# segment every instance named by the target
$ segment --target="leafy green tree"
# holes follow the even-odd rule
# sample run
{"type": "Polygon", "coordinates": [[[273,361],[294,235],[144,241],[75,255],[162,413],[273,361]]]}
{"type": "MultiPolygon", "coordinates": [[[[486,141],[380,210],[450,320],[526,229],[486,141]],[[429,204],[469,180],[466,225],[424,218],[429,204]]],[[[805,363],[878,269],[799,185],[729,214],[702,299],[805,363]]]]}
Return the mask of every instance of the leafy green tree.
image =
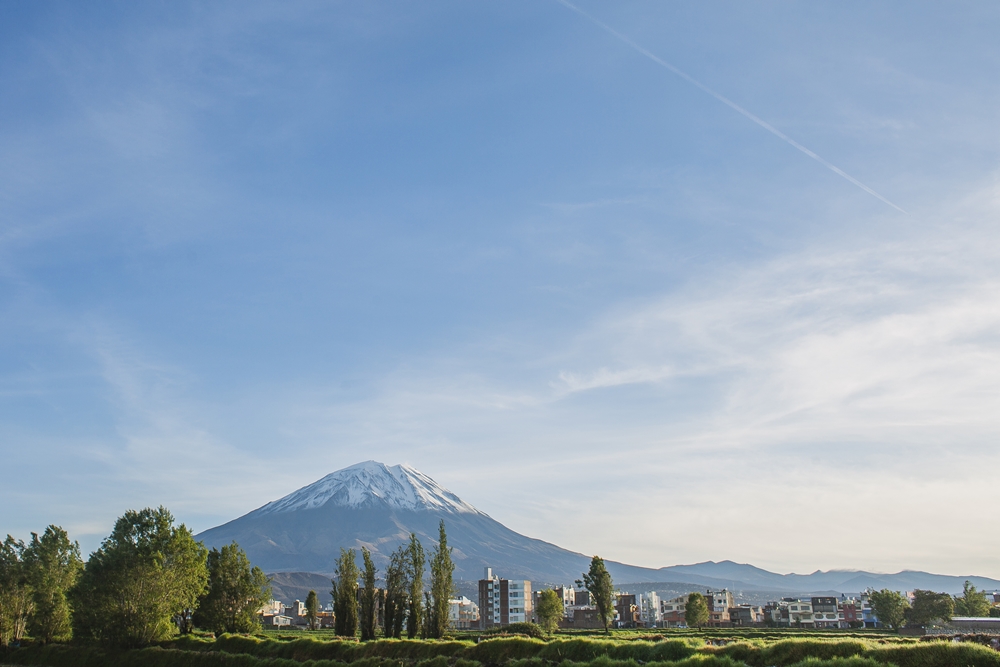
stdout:
{"type": "Polygon", "coordinates": [[[60,527],[49,525],[41,536],[33,532],[31,541],[24,550],[24,562],[32,591],[33,611],[29,619],[29,630],[33,637],[45,643],[68,639],[72,632],[71,611],[68,594],[75,584],[83,566],[78,543],[70,541],[67,532],[60,527]]]}
{"type": "Polygon", "coordinates": [[[558,623],[564,614],[564,606],[562,597],[553,590],[549,589],[541,591],[539,595],[536,610],[540,625],[546,632],[551,633],[555,631],[558,627],[558,623]]]}
{"type": "Polygon", "coordinates": [[[29,573],[23,558],[25,547],[24,542],[9,535],[0,545],[0,646],[8,646],[13,643],[19,643],[25,636],[29,619],[33,610],[34,597],[30,583],[29,573]]]}
{"type": "Polygon", "coordinates": [[[417,636],[423,626],[423,615],[424,585],[423,581],[425,564],[426,559],[424,550],[415,533],[411,533],[410,541],[407,547],[407,580],[409,584],[408,601],[409,606],[407,616],[407,636],[411,639],[417,636]]]}
{"type": "Polygon", "coordinates": [[[408,605],[409,582],[408,577],[408,550],[406,546],[402,545],[390,555],[390,561],[386,574],[386,585],[384,601],[384,621],[385,635],[388,637],[401,638],[402,631],[408,605]]]}
{"type": "Polygon", "coordinates": [[[886,589],[879,591],[870,591],[869,598],[873,612],[878,621],[893,630],[898,630],[904,623],[909,605],[908,599],[899,592],[886,589]]]}
{"type": "Polygon", "coordinates": [[[449,622],[450,600],[455,590],[453,579],[455,566],[451,557],[452,549],[448,546],[444,520],[441,520],[439,526],[439,540],[430,560],[431,580],[430,603],[428,610],[428,637],[439,638],[443,637],[448,628],[449,622]]]}
{"type": "Polygon", "coordinates": [[[954,601],[951,596],[946,593],[937,593],[925,590],[913,590],[914,600],[906,615],[907,623],[914,626],[925,626],[936,620],[949,621],[954,613],[954,601]]]}
{"type": "Polygon", "coordinates": [[[362,578],[364,585],[364,589],[361,595],[360,618],[361,640],[365,641],[374,640],[376,636],[377,620],[377,613],[376,604],[377,600],[376,579],[377,572],[369,550],[362,546],[362,554],[364,565],[364,571],[362,578]]]}
{"type": "Polygon", "coordinates": [[[336,577],[332,582],[333,586],[332,593],[334,601],[335,631],[337,635],[351,637],[357,635],[358,623],[358,609],[357,600],[359,572],[356,562],[356,553],[353,548],[348,550],[341,548],[341,553],[335,573],[336,577]]]}
{"type": "Polygon", "coordinates": [[[157,509],[130,510],[118,519],[111,534],[90,557],[72,594],[74,636],[91,638],[122,647],[138,647],[169,638],[178,630],[172,619],[194,606],[208,586],[207,551],[201,543],[195,541],[186,525],[174,526],[174,517],[162,506],[157,509]]]}
{"type": "Polygon", "coordinates": [[[318,615],[319,607],[318,598],[315,590],[310,590],[306,598],[305,604],[306,614],[305,614],[309,630],[316,630],[318,627],[318,615]]]}
{"type": "Polygon", "coordinates": [[[219,549],[212,549],[207,556],[208,576],[208,590],[200,600],[193,620],[197,626],[217,633],[235,633],[250,634],[262,630],[258,611],[270,600],[272,592],[270,580],[259,567],[252,567],[245,551],[234,542],[219,549]]]}
{"type": "Polygon", "coordinates": [[[963,596],[954,598],[954,615],[958,616],[975,617],[986,617],[990,615],[991,604],[984,592],[980,591],[973,585],[969,581],[965,581],[963,589],[963,596]]]}
{"type": "Polygon", "coordinates": [[[685,605],[685,622],[688,627],[695,627],[700,628],[707,624],[709,620],[709,611],[706,599],[701,593],[695,592],[689,594],[688,599],[685,605]]]}
{"type": "Polygon", "coordinates": [[[589,571],[583,574],[583,579],[575,581],[577,585],[585,587],[589,591],[591,601],[597,608],[598,615],[604,626],[605,632],[609,634],[609,626],[614,617],[615,609],[614,605],[615,601],[612,578],[605,565],[603,559],[595,555],[592,559],[589,571]]]}

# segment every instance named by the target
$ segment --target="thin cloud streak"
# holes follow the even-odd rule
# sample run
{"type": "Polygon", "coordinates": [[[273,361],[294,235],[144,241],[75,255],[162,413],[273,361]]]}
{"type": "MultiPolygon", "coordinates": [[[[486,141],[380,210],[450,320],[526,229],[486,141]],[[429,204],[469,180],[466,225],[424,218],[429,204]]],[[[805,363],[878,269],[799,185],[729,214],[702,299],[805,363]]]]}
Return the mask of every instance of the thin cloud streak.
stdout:
{"type": "Polygon", "coordinates": [[[667,69],[696,87],[729,107],[843,178],[873,196],[900,212],[906,214],[905,210],[871,188],[757,116],[731,100],[703,84],[688,74],[657,56],[620,32],[566,0],[556,0],[561,4],[574,11],[614,36],[654,62],[667,69]]]}

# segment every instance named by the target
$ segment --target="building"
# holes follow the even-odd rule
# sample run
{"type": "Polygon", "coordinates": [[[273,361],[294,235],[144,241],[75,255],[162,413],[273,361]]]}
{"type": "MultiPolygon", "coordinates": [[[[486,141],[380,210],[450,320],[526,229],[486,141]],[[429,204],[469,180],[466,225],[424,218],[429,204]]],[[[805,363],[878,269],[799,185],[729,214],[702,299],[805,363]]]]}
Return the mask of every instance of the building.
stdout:
{"type": "Polygon", "coordinates": [[[642,624],[646,627],[658,627],[661,622],[660,599],[656,591],[649,591],[639,596],[639,611],[642,624]]]}
{"type": "Polygon", "coordinates": [[[531,582],[527,580],[512,580],[502,579],[492,573],[492,568],[485,568],[485,578],[479,581],[479,599],[480,627],[484,629],[520,622],[530,621],[532,617],[532,601],[531,582]]]}
{"type": "Polygon", "coordinates": [[[733,626],[748,627],[758,626],[764,623],[765,618],[764,609],[759,606],[755,606],[748,604],[743,604],[738,606],[729,608],[728,612],[730,622],[733,626]]]}
{"type": "Polygon", "coordinates": [[[616,614],[616,627],[625,628],[633,628],[641,625],[640,613],[636,594],[616,593],[616,600],[615,604],[616,614]]]}
{"type": "Polygon", "coordinates": [[[796,627],[814,627],[813,613],[811,600],[799,599],[788,599],[784,599],[789,603],[787,607],[789,615],[789,625],[796,627]]]}
{"type": "Polygon", "coordinates": [[[459,629],[479,628],[480,613],[478,605],[462,595],[461,597],[449,600],[449,623],[452,628],[459,629]]]}
{"type": "Polygon", "coordinates": [[[844,620],[843,616],[838,603],[838,598],[834,597],[811,597],[810,601],[813,617],[813,624],[815,628],[840,628],[844,620]]]}
{"type": "Polygon", "coordinates": [[[686,608],[687,596],[680,596],[671,600],[660,600],[660,621],[664,627],[669,627],[686,626],[685,618],[686,608]]]}
{"type": "Polygon", "coordinates": [[[263,617],[263,622],[265,626],[276,627],[286,627],[290,626],[292,622],[292,618],[288,616],[280,614],[265,614],[263,617]]]}
{"type": "Polygon", "coordinates": [[[713,627],[729,627],[731,624],[729,609],[735,606],[735,601],[733,595],[726,589],[715,592],[708,589],[704,595],[708,606],[709,616],[709,625],[713,627]]]}

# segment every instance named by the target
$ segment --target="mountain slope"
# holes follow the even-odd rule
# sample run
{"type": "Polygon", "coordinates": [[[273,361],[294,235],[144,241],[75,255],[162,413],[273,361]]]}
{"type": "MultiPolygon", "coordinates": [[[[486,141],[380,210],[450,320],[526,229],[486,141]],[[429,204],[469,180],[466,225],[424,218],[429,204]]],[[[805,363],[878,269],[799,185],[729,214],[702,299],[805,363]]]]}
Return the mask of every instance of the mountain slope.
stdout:
{"type": "MultiPolygon", "coordinates": [[[[332,574],[341,548],[369,548],[378,568],[384,572],[390,554],[414,532],[428,551],[436,545],[439,521],[444,519],[456,569],[456,580],[479,580],[486,565],[507,578],[526,578],[542,584],[570,584],[589,568],[590,557],[514,532],[456,496],[429,477],[409,467],[368,461],[331,473],[316,482],[234,520],[197,535],[208,547],[220,547],[236,540],[246,551],[252,562],[268,572],[332,574]]],[[[966,578],[981,589],[1000,589],[1000,581],[981,577],[948,576],[908,571],[886,574],[846,570],[783,575],[731,561],[709,562],[652,569],[605,561],[615,582],[681,582],[714,588],[802,593],[829,591],[858,592],[868,587],[907,590],[922,588],[959,594],[966,578]]]]}

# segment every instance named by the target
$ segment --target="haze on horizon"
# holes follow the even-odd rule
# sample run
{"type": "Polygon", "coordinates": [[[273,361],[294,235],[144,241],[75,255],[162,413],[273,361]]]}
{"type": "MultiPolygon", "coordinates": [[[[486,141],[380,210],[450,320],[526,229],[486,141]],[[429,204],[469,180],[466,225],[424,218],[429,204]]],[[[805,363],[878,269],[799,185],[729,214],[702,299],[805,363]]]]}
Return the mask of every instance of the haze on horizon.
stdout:
{"type": "Polygon", "coordinates": [[[0,533],[24,537],[55,522],[91,551],[125,509],[164,504],[197,532],[218,525],[360,460],[408,463],[517,532],[581,552],[648,567],[726,559],[781,572],[850,569],[1000,576],[1000,538],[992,518],[1000,453],[1000,87],[1000,6],[990,2],[572,3],[619,35],[556,1],[501,3],[173,3],[87,7],[64,1],[0,6],[0,446],[6,475],[0,489],[0,533]]]}

